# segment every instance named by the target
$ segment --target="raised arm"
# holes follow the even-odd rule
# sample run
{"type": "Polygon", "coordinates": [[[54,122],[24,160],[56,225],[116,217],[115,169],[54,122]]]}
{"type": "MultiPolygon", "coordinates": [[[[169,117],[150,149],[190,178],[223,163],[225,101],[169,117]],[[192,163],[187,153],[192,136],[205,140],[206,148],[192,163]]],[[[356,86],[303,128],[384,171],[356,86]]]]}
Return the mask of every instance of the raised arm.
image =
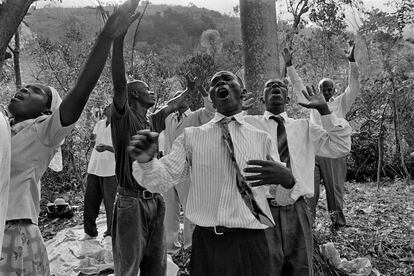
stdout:
{"type": "Polygon", "coordinates": [[[72,124],[77,121],[80,116],[92,90],[95,86],[104,67],[110,48],[112,41],[121,34],[126,32],[131,23],[138,17],[134,12],[138,4],[139,0],[128,0],[120,8],[109,17],[101,33],[99,34],[94,46],[83,67],[74,86],[63,100],[60,106],[60,118],[62,126],[67,126],[72,124]]]}
{"type": "Polygon", "coordinates": [[[117,110],[122,114],[125,110],[125,106],[127,102],[127,82],[125,74],[124,53],[123,55],[124,47],[124,40],[124,39],[126,33],[115,39],[113,47],[113,52],[111,64],[111,68],[112,78],[114,90],[113,102],[117,110]]]}
{"type": "Polygon", "coordinates": [[[308,103],[308,101],[301,92],[306,89],[302,79],[301,78],[296,71],[293,65],[293,59],[292,54],[287,48],[283,48],[282,55],[285,62],[285,66],[287,71],[287,75],[293,87],[293,94],[297,99],[297,103],[308,103]]]}
{"type": "Polygon", "coordinates": [[[348,154],[351,148],[351,134],[352,130],[348,122],[344,119],[338,119],[335,114],[331,112],[322,93],[317,94],[315,88],[307,86],[305,91],[302,92],[309,102],[308,104],[299,103],[306,108],[316,109],[319,113],[321,122],[320,124],[309,123],[310,133],[310,137],[314,144],[316,149],[316,155],[331,158],[336,158],[344,156],[348,154]]]}
{"type": "Polygon", "coordinates": [[[338,101],[338,113],[339,111],[338,117],[344,117],[350,110],[357,97],[360,91],[359,73],[359,69],[355,59],[354,50],[355,52],[355,45],[351,40],[350,44],[350,48],[348,52],[347,56],[349,63],[349,67],[348,86],[345,91],[335,99],[338,101]]]}
{"type": "Polygon", "coordinates": [[[178,110],[185,101],[189,94],[195,91],[195,82],[187,74],[186,79],[186,89],[172,99],[170,99],[164,107],[149,116],[150,123],[152,131],[159,133],[165,129],[165,119],[172,113],[178,110]]]}

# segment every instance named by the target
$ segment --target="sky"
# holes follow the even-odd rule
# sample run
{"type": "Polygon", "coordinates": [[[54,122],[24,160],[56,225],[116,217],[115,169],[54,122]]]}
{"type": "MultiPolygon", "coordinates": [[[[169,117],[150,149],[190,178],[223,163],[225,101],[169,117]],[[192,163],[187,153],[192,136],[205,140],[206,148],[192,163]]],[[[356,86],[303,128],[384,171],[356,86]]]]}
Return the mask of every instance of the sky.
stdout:
{"type": "MultiPolygon", "coordinates": [[[[233,7],[239,4],[239,0],[149,0],[153,4],[162,4],[179,5],[186,6],[190,3],[192,3],[199,7],[204,7],[208,9],[219,11],[219,12],[229,14],[233,14],[233,7]]],[[[57,5],[65,7],[84,6],[97,6],[97,0],[62,0],[62,2],[57,5]]],[[[390,9],[384,4],[390,0],[362,0],[368,8],[374,7],[387,10],[390,9]]],[[[125,0],[99,0],[103,3],[121,3],[125,0]]],[[[282,12],[283,6],[286,1],[284,0],[280,0],[276,2],[282,12]]],[[[39,1],[37,5],[40,7],[44,5],[44,3],[50,4],[50,1],[39,1]]],[[[55,0],[56,3],[59,2],[55,0]]]]}

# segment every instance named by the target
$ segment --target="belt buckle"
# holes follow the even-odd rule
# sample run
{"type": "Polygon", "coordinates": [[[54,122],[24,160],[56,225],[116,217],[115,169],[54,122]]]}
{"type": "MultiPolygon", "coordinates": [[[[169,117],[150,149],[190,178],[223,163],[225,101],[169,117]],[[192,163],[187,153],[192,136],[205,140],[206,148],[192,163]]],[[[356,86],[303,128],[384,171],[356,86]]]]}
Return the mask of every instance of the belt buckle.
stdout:
{"type": "Polygon", "coordinates": [[[147,190],[143,190],[143,194],[142,192],[143,198],[144,200],[151,199],[154,197],[154,194],[151,192],[147,190]]]}
{"type": "Polygon", "coordinates": [[[223,232],[218,232],[217,230],[217,226],[212,227],[214,228],[214,233],[217,235],[222,235],[225,233],[223,232]]]}
{"type": "Polygon", "coordinates": [[[278,206],[282,206],[278,204],[276,200],[277,199],[271,199],[270,202],[271,205],[277,207],[278,206]]]}

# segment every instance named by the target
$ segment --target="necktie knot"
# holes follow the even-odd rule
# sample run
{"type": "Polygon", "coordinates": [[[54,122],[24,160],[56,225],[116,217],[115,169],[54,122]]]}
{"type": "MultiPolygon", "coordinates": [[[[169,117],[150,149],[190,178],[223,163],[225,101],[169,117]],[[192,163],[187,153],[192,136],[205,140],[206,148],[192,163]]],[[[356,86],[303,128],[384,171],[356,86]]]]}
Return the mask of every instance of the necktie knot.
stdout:
{"type": "Polygon", "coordinates": [[[233,117],[229,118],[230,117],[225,117],[223,118],[218,122],[223,125],[228,125],[231,121],[235,120],[233,117]]]}
{"type": "Polygon", "coordinates": [[[284,124],[284,118],[282,116],[278,115],[274,116],[269,117],[274,120],[279,124],[284,124]]]}

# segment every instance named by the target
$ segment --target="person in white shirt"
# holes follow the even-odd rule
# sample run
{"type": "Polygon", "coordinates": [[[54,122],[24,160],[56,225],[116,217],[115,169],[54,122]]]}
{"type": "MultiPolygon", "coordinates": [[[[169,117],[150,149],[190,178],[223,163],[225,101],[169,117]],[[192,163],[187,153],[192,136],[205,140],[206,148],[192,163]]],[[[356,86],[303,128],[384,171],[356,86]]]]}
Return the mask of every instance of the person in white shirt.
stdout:
{"type": "MultiPolygon", "coordinates": [[[[208,122],[214,117],[215,110],[205,91],[196,80],[196,86],[203,97],[204,107],[200,108],[195,111],[191,111],[189,107],[190,98],[192,94],[188,94],[185,100],[182,101],[177,111],[170,114],[165,120],[163,155],[168,154],[171,150],[174,140],[182,133],[184,129],[191,126],[195,127],[200,126],[208,122]]],[[[178,235],[180,230],[180,205],[182,205],[185,214],[186,203],[190,184],[188,178],[183,178],[181,182],[163,194],[166,210],[164,221],[165,231],[166,235],[167,253],[174,254],[181,248],[178,235]]],[[[184,248],[191,247],[192,234],[194,227],[187,218],[184,217],[183,240],[184,248]]],[[[174,96],[178,96],[178,91],[174,96]]]]}
{"type": "Polygon", "coordinates": [[[11,142],[11,138],[10,127],[8,121],[8,119],[3,112],[1,105],[0,108],[0,165],[0,249],[2,247],[6,218],[8,202],[9,195],[10,175],[11,142]]]}
{"type": "MultiPolygon", "coordinates": [[[[274,275],[286,275],[293,276],[312,275],[313,238],[311,229],[310,214],[304,198],[309,198],[313,196],[313,179],[315,155],[338,157],[345,156],[350,151],[351,139],[350,141],[351,128],[346,120],[337,118],[335,114],[331,114],[323,96],[316,94],[314,89],[308,88],[304,93],[309,102],[305,107],[316,110],[321,114],[322,126],[313,123],[308,119],[300,119],[296,120],[289,117],[285,111],[285,107],[289,100],[287,87],[285,83],[280,80],[270,80],[265,83],[263,97],[266,108],[264,115],[260,116],[244,116],[245,121],[253,126],[270,134],[273,139],[278,146],[277,153],[280,159],[293,174],[296,184],[290,189],[286,189],[281,186],[270,186],[267,196],[271,211],[275,221],[274,234],[276,246],[272,250],[274,275]]],[[[259,180],[265,170],[259,166],[255,168],[246,168],[245,172],[257,174],[245,178],[249,180],[254,180],[253,186],[270,184],[259,180]]],[[[267,161],[262,161],[259,165],[265,165],[267,161]]]]}
{"type": "MultiPolygon", "coordinates": [[[[335,158],[335,156],[321,156],[317,155],[315,162],[315,193],[314,198],[308,201],[310,205],[311,210],[314,220],[316,215],[316,209],[319,198],[321,181],[322,179],[326,190],[327,201],[332,223],[330,228],[334,232],[346,225],[346,220],[343,211],[343,195],[344,185],[346,178],[346,156],[335,158]]],[[[319,83],[319,89],[325,98],[331,111],[339,118],[344,118],[351,108],[360,92],[359,73],[358,67],[355,61],[355,44],[350,40],[350,48],[347,55],[349,63],[349,83],[344,93],[334,97],[336,92],[334,83],[331,79],[327,78],[322,79],[319,83]]],[[[287,48],[283,50],[283,56],[287,69],[287,74],[293,86],[293,92],[297,97],[299,103],[307,103],[307,99],[303,97],[301,92],[304,88],[303,82],[295,70],[292,63],[292,55],[287,48]]],[[[315,123],[321,125],[321,118],[317,111],[312,110],[310,114],[310,120],[315,123]]]]}
{"type": "Polygon", "coordinates": [[[107,221],[107,229],[103,237],[111,236],[111,231],[113,207],[117,191],[117,180],[115,174],[115,163],[114,150],[112,142],[110,121],[111,119],[111,106],[109,105],[104,108],[103,115],[107,117],[97,122],[93,130],[91,141],[94,145],[88,166],[87,172],[86,187],[84,198],[84,229],[85,235],[82,239],[91,239],[98,235],[96,224],[96,219],[98,216],[102,200],[104,203],[107,221]]]}
{"type": "MultiPolygon", "coordinates": [[[[217,111],[214,118],[209,122],[199,127],[187,127],[175,141],[171,152],[160,159],[153,159],[157,146],[157,133],[140,130],[130,143],[129,152],[134,159],[133,176],[149,190],[155,192],[166,191],[178,183],[183,176],[191,177],[186,213],[187,218],[196,225],[192,239],[192,247],[190,263],[190,274],[199,276],[230,275],[270,275],[270,256],[269,252],[273,238],[266,235],[274,224],[265,195],[266,187],[252,188],[248,186],[241,172],[251,160],[265,160],[270,157],[278,161],[278,156],[272,156],[276,151],[275,145],[268,134],[245,123],[242,112],[242,97],[240,85],[235,74],[223,70],[213,76],[210,83],[210,96],[217,111]]],[[[286,169],[269,170],[270,180],[290,189],[294,183],[293,175],[286,169]]],[[[277,161],[269,161],[273,166],[277,161]]]]}
{"type": "Polygon", "coordinates": [[[11,128],[11,160],[9,198],[8,202],[6,224],[3,240],[0,265],[0,275],[50,275],[49,262],[45,245],[38,226],[38,218],[40,211],[40,179],[46,170],[58,148],[66,136],[70,134],[76,122],[79,118],[98,79],[105,65],[106,59],[114,39],[126,31],[132,22],[139,17],[134,12],[139,2],[130,0],[110,16],[98,37],[73,87],[67,94],[58,107],[57,103],[60,98],[58,92],[50,86],[39,84],[30,84],[23,87],[11,98],[8,109],[13,118],[10,122],[11,128]]]}

